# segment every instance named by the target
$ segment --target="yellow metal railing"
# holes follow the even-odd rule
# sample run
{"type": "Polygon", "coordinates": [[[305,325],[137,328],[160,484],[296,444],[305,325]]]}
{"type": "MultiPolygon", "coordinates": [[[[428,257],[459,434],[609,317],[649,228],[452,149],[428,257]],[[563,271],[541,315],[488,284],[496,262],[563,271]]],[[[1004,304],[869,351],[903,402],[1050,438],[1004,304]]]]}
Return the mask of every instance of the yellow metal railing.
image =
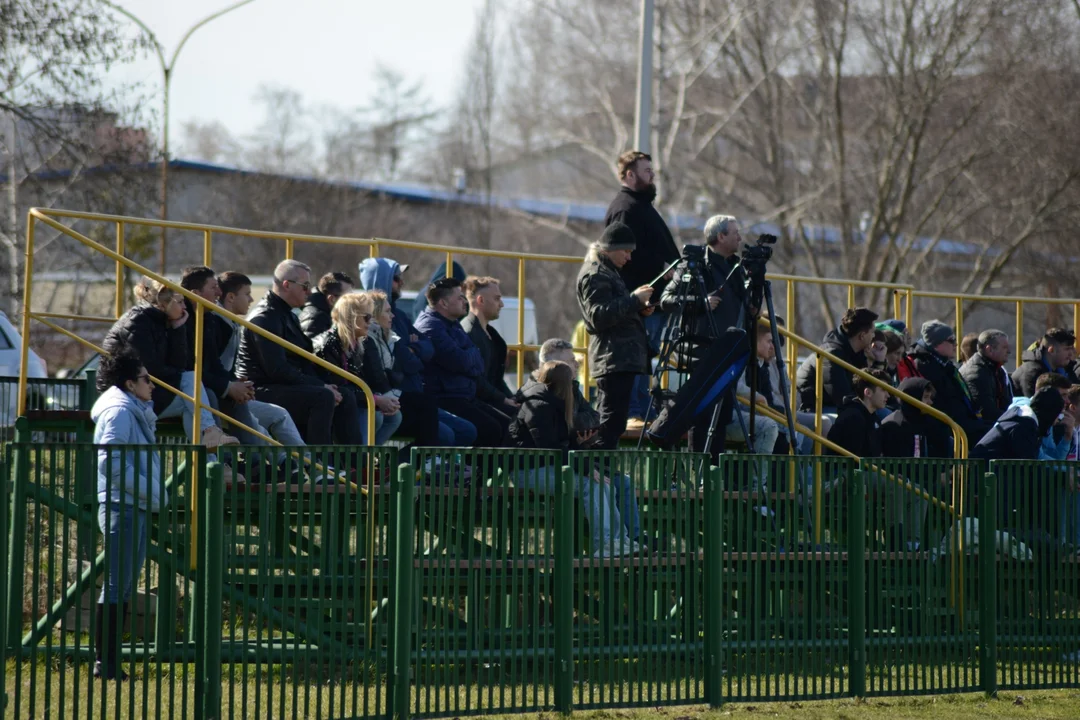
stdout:
{"type": "MultiPolygon", "coordinates": [[[[51,329],[75,340],[97,352],[103,352],[102,348],[53,323],[51,319],[86,320],[112,323],[114,319],[50,313],[36,313],[32,311],[34,242],[36,223],[40,222],[117,262],[117,292],[120,299],[123,289],[123,267],[139,272],[192,302],[195,308],[194,393],[192,397],[156,378],[151,378],[153,382],[192,403],[195,408],[191,442],[200,437],[201,410],[206,409],[214,415],[248,431],[275,446],[280,446],[279,442],[203,403],[201,395],[202,379],[202,330],[206,310],[217,313],[291,352],[298,354],[321,368],[341,377],[359,388],[366,398],[368,439],[375,437],[375,407],[372,392],[360,378],[272,334],[215,304],[187,290],[111,249],[60,223],[48,215],[71,218],[98,219],[94,214],[45,211],[36,208],[29,211],[27,230],[26,265],[21,329],[22,337],[17,412],[22,416],[26,411],[28,371],[28,356],[31,334],[31,320],[37,320],[51,329]]],[[[196,523],[199,492],[196,473],[191,491],[191,537],[198,537],[196,523]]],[[[369,517],[375,517],[375,493],[362,486],[359,491],[368,496],[369,517]]],[[[117,247],[123,250],[123,222],[129,220],[117,220],[117,247]]],[[[210,232],[206,231],[204,253],[210,252],[210,232]]],[[[369,555],[374,552],[373,534],[368,543],[369,555]]],[[[118,314],[122,313],[122,301],[118,299],[115,307],[118,314]]],[[[368,557],[369,577],[373,571],[372,557],[368,557]]],[[[193,568],[199,559],[194,552],[192,560],[193,568]]],[[[151,221],[141,221],[145,224],[161,224],[151,221]]],[[[372,534],[376,524],[370,523],[372,534]]]]}
{"type": "MultiPolygon", "coordinates": [[[[952,300],[955,305],[955,333],[958,340],[963,336],[964,302],[993,303],[1003,303],[1013,305],[1015,309],[1015,325],[1014,350],[1016,368],[1022,363],[1022,355],[1024,346],[1023,333],[1024,312],[1027,305],[1056,305],[1073,306],[1073,329],[1080,328],[1080,299],[1072,298],[1046,298],[1014,296],[981,295],[927,291],[914,291],[913,296],[918,297],[952,300]]],[[[909,304],[905,323],[912,328],[911,306],[909,304]]]]}

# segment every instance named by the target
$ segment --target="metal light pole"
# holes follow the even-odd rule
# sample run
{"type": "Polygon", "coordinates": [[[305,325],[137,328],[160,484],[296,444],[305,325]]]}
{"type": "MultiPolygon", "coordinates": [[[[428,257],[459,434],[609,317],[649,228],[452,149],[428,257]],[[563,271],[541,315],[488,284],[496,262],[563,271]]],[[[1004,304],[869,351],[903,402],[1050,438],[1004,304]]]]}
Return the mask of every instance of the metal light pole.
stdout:
{"type": "MultiPolygon", "coordinates": [[[[164,48],[150,28],[131,12],[108,0],[104,3],[137,24],[147,36],[152,44],[158,58],[163,77],[163,155],[161,163],[160,200],[160,215],[162,222],[168,218],[168,169],[170,157],[169,148],[170,108],[169,100],[171,81],[177,58],[185,44],[194,32],[214,20],[256,0],[242,0],[220,10],[202,19],[189,28],[182,38],[168,61],[166,61],[164,48]]],[[[166,229],[163,225],[161,229],[160,246],[160,273],[165,276],[167,269],[167,260],[166,229]]]]}
{"type": "Polygon", "coordinates": [[[649,153],[651,130],[650,126],[653,58],[654,12],[654,0],[641,0],[641,27],[637,87],[637,105],[635,121],[635,149],[645,153],[649,153]]]}

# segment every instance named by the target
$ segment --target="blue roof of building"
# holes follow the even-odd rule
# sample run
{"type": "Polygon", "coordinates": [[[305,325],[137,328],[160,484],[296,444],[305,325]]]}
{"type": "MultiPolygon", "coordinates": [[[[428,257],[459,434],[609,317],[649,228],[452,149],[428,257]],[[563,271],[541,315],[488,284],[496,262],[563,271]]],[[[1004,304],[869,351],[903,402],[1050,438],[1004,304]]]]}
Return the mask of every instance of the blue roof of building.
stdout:
{"type": "MultiPolygon", "coordinates": [[[[481,193],[465,192],[431,186],[406,183],[360,181],[332,181],[305,175],[286,175],[288,180],[353,188],[411,202],[424,202],[486,206],[490,203],[495,207],[541,216],[599,224],[603,222],[607,208],[605,204],[573,202],[567,200],[497,196],[488,197],[481,193]]],[[[169,162],[171,169],[234,175],[262,175],[269,174],[224,165],[176,159],[169,162]]],[[[664,212],[665,219],[674,231],[701,230],[707,218],[692,214],[664,212]]],[[[936,251],[946,254],[974,255],[982,251],[981,247],[971,243],[942,239],[937,241],[936,251]]],[[[827,226],[806,226],[811,239],[831,244],[840,242],[840,232],[838,228],[827,226]]],[[[764,222],[751,225],[748,229],[753,232],[779,234],[780,227],[773,223],[764,222]]],[[[70,170],[40,172],[37,177],[43,180],[68,177],[70,170]]],[[[157,161],[122,167],[126,170],[152,170],[161,166],[157,161]]],[[[110,172],[121,168],[116,165],[104,165],[84,170],[84,173],[110,172]]],[[[933,242],[933,238],[921,237],[912,246],[912,250],[922,250],[933,242]]]]}

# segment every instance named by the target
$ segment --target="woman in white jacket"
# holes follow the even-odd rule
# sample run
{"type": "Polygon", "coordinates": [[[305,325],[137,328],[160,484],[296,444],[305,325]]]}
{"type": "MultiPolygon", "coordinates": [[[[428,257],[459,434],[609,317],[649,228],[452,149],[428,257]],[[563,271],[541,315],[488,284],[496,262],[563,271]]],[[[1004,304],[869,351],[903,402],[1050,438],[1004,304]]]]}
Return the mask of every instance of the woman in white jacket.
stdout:
{"type": "Polygon", "coordinates": [[[96,383],[101,394],[91,410],[91,417],[95,425],[94,440],[97,450],[97,484],[98,520],[105,542],[105,579],[96,609],[94,677],[124,680],[127,676],[118,666],[118,649],[121,630],[127,616],[128,604],[146,556],[148,514],[159,512],[168,501],[163,482],[161,457],[156,447],[156,417],[153,406],[150,376],[134,351],[124,348],[112,355],[102,356],[96,383]],[[146,450],[133,446],[146,445],[146,450]]]}

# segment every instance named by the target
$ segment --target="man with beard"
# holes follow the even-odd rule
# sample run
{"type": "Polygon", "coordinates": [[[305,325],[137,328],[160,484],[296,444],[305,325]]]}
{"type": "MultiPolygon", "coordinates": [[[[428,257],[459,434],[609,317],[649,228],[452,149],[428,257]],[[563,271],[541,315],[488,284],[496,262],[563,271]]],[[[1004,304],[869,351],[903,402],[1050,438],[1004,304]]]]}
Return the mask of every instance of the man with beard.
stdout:
{"type": "MultiPolygon", "coordinates": [[[[670,264],[679,258],[679,250],[671,233],[663,218],[653,205],[656,189],[650,155],[639,151],[628,151],[618,157],[617,168],[622,187],[609,206],[605,218],[605,227],[619,222],[629,227],[635,236],[636,246],[633,256],[619,271],[627,288],[639,288],[649,284],[670,264]]],[[[649,374],[636,377],[631,393],[629,426],[641,426],[633,420],[644,418],[649,404],[649,374]]],[[[668,314],[659,310],[644,318],[650,358],[659,354],[661,337],[668,314]]],[[[656,299],[663,290],[662,286],[654,289],[656,299]]]]}

